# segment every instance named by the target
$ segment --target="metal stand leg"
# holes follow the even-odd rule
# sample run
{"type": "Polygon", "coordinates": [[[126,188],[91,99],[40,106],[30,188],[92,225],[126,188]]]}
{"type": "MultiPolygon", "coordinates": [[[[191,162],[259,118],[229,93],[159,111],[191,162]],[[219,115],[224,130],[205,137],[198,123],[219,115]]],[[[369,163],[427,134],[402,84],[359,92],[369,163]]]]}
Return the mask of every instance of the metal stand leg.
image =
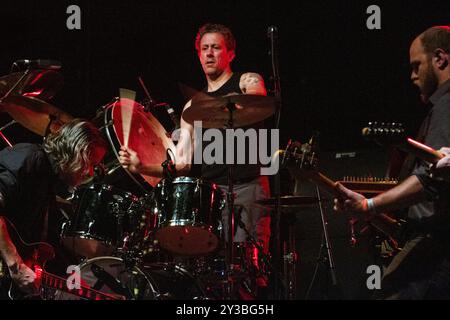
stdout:
{"type": "Polygon", "coordinates": [[[283,271],[285,285],[285,289],[284,296],[289,300],[294,300],[296,297],[296,271],[297,255],[295,243],[295,237],[294,226],[290,225],[288,228],[288,240],[283,242],[283,271]]]}
{"type": "Polygon", "coordinates": [[[337,289],[337,279],[335,269],[335,265],[333,256],[332,251],[332,245],[329,236],[328,229],[327,227],[328,223],[326,219],[322,205],[322,201],[319,188],[320,187],[316,186],[316,191],[318,199],[319,206],[323,231],[325,248],[327,254],[326,258],[328,265],[328,269],[330,273],[331,281],[332,286],[333,290],[337,289]]]}

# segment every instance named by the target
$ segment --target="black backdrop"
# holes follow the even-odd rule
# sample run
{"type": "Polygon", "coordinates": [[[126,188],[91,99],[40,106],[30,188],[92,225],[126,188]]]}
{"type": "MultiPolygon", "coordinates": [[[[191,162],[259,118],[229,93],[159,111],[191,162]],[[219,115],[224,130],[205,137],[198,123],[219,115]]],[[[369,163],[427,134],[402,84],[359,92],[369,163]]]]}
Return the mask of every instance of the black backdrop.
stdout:
{"type": "MultiPolygon", "coordinates": [[[[65,85],[53,102],[59,107],[76,116],[92,117],[96,109],[118,94],[118,87],[136,89],[142,98],[136,78],[142,76],[155,99],[169,102],[181,109],[185,101],[176,84],[180,82],[196,88],[203,87],[204,81],[193,45],[193,40],[198,27],[208,21],[219,22],[229,25],[235,33],[238,44],[234,69],[261,72],[270,86],[269,76],[271,72],[267,31],[269,25],[278,26],[283,102],[281,123],[283,142],[289,137],[305,140],[315,130],[321,131],[323,149],[367,146],[359,136],[359,129],[369,120],[402,121],[412,131],[416,130],[425,111],[418,99],[417,91],[410,85],[408,51],[410,41],[420,32],[432,25],[448,24],[450,13],[448,1],[293,1],[164,1],[11,1],[2,1],[0,13],[1,48],[0,53],[0,75],[7,74],[13,60],[21,58],[53,58],[62,62],[65,85]],[[73,3],[81,6],[82,30],[67,30],[66,25],[66,8],[73,3]],[[381,7],[381,30],[366,29],[367,8],[372,3],[381,7]]],[[[23,130],[19,130],[11,140],[20,140],[23,130]]]]}
{"type": "MultiPolygon", "coordinates": [[[[271,0],[249,1],[197,1],[193,0],[137,1],[68,1],[2,0],[0,7],[0,75],[8,74],[12,61],[23,58],[47,58],[62,61],[65,84],[52,103],[75,116],[92,118],[98,108],[117,95],[120,87],[138,90],[138,99],[144,98],[137,81],[137,76],[142,76],[155,99],[172,103],[180,113],[184,99],[178,88],[178,82],[197,88],[204,87],[204,81],[194,48],[193,41],[197,28],[205,22],[219,22],[231,27],[237,39],[237,56],[233,66],[234,70],[261,72],[270,88],[270,65],[267,29],[270,25],[278,26],[283,107],[281,117],[281,145],[291,138],[304,141],[317,129],[321,134],[321,148],[324,152],[366,149],[375,147],[360,138],[360,129],[368,120],[391,121],[402,121],[410,132],[414,133],[426,111],[419,101],[417,90],[411,86],[408,51],[410,42],[420,32],[433,25],[450,24],[450,6],[448,1],[275,1],[271,0]],[[82,17],[82,30],[67,30],[66,25],[66,8],[74,3],[80,6],[82,17]],[[367,30],[366,25],[366,7],[375,3],[381,7],[381,30],[367,30]]],[[[351,280],[351,261],[355,259],[346,245],[341,245],[336,254],[342,268],[346,270],[347,288],[357,287],[351,280]]],[[[300,250],[312,258],[320,241],[320,228],[311,227],[316,233],[308,238],[306,225],[301,223],[298,238],[317,239],[300,250]]],[[[41,138],[17,126],[3,132],[14,142],[37,141],[41,138]]],[[[346,238],[346,228],[344,223],[333,235],[339,239],[346,238]]],[[[368,156],[379,173],[383,171],[385,163],[368,156]]],[[[339,175],[355,175],[350,162],[339,175]]],[[[299,274],[306,283],[312,275],[308,272],[299,274]]],[[[348,298],[358,297],[356,289],[344,295],[348,298]]],[[[1,124],[10,119],[3,113],[0,117],[1,124]]]]}

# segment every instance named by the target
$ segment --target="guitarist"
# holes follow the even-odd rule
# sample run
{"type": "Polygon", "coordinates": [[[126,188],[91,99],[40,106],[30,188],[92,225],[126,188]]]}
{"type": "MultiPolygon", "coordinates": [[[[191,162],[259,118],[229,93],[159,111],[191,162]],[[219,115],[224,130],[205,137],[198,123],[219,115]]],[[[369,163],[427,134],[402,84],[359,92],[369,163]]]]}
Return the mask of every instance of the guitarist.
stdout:
{"type": "MultiPolygon", "coordinates": [[[[54,188],[59,181],[71,187],[75,187],[86,180],[89,176],[93,176],[94,166],[98,165],[105,155],[107,146],[99,130],[89,122],[77,119],[66,124],[58,131],[46,137],[43,145],[24,143],[3,149],[0,153],[0,252],[4,268],[4,273],[9,276],[21,291],[29,294],[36,293],[35,274],[27,263],[30,257],[25,256],[21,251],[22,241],[28,243],[46,240],[47,236],[48,209],[55,197],[54,188]],[[16,239],[16,235],[20,235],[21,241],[16,239]]],[[[0,299],[5,299],[9,286],[4,276],[0,281],[0,299]]]]}
{"type": "MultiPolygon", "coordinates": [[[[374,214],[409,207],[408,215],[410,228],[409,239],[400,253],[395,257],[384,273],[378,298],[387,299],[450,299],[450,182],[430,177],[429,166],[423,162],[416,161],[413,171],[400,185],[373,198],[369,199],[340,185],[337,185],[343,196],[335,200],[335,211],[349,211],[374,214]]],[[[411,81],[419,88],[423,102],[431,104],[432,108],[423,123],[421,130],[422,142],[436,150],[450,145],[450,26],[437,26],[428,29],[417,37],[410,46],[411,81]]]]}

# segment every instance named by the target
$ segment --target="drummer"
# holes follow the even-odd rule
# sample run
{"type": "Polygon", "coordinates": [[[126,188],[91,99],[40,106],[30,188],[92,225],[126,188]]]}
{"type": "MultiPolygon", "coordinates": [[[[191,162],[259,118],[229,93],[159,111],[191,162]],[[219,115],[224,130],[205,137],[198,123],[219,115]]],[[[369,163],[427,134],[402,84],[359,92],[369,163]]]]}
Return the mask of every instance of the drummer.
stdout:
{"type": "MultiPolygon", "coordinates": [[[[241,94],[266,95],[266,90],[263,79],[258,73],[252,73],[232,72],[231,64],[235,57],[235,51],[236,45],[234,36],[228,27],[218,24],[208,24],[201,26],[196,36],[195,45],[201,65],[208,84],[204,90],[209,96],[218,97],[233,93],[241,94]]],[[[253,202],[269,197],[270,192],[268,177],[260,175],[260,165],[246,164],[234,166],[234,185],[236,212],[240,213],[241,219],[249,233],[261,243],[265,251],[268,252],[270,233],[270,217],[268,212],[260,207],[255,206],[253,202]]],[[[189,175],[191,168],[191,163],[193,155],[194,127],[182,118],[180,123],[181,129],[181,136],[177,145],[175,159],[177,175],[189,175]]],[[[150,166],[142,165],[136,153],[132,150],[122,147],[120,154],[120,161],[123,167],[134,173],[138,173],[153,176],[162,176],[163,172],[162,167],[157,165],[150,166]]],[[[224,192],[228,191],[228,164],[217,164],[207,165],[203,163],[201,169],[201,178],[217,183],[224,192]]],[[[245,242],[247,238],[246,232],[238,226],[234,240],[236,242],[245,242]]],[[[226,207],[223,212],[223,219],[225,234],[227,235],[228,210],[226,207]]],[[[191,100],[185,104],[183,112],[191,106],[191,100]]],[[[258,128],[263,127],[261,122],[251,127],[258,128]]],[[[203,150],[207,147],[209,143],[202,142],[203,150]]],[[[225,141],[225,131],[221,129],[223,136],[222,141],[225,141]]],[[[250,147],[247,143],[247,155],[250,147]]]]}

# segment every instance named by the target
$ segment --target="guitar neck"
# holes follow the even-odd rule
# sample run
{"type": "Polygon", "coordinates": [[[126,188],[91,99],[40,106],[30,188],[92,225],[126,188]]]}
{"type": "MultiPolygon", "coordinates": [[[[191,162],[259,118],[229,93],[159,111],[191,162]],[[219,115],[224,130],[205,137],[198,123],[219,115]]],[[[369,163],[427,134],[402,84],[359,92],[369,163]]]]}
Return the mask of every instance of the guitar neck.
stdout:
{"type": "Polygon", "coordinates": [[[35,274],[40,281],[40,286],[55,289],[81,297],[90,300],[121,300],[115,296],[98,291],[86,286],[82,285],[77,289],[69,289],[67,285],[67,279],[66,279],[38,269],[35,274]]]}
{"type": "Polygon", "coordinates": [[[338,188],[340,183],[341,182],[338,182],[334,181],[325,175],[320,172],[316,171],[314,171],[309,174],[308,173],[309,180],[317,184],[323,189],[331,193],[336,196],[341,196],[341,193],[338,188]]]}

